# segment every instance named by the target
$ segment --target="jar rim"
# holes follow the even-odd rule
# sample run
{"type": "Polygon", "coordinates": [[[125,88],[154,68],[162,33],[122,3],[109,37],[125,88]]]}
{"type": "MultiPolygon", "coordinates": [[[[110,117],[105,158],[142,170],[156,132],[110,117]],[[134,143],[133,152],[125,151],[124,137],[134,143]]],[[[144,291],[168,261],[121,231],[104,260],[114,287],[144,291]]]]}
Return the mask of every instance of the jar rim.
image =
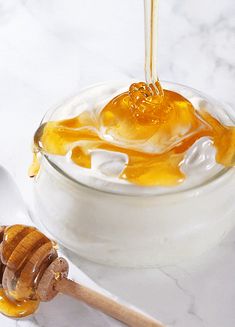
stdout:
{"type": "MultiPolygon", "coordinates": [[[[61,168],[54,162],[50,159],[48,155],[39,149],[40,153],[50,166],[53,169],[59,174],[68,180],[78,185],[86,188],[92,190],[116,196],[145,197],[161,197],[175,195],[185,194],[189,194],[209,185],[216,181],[221,180],[223,176],[229,172],[234,170],[234,167],[224,167],[218,172],[206,180],[201,183],[185,189],[180,189],[174,190],[174,186],[171,187],[172,191],[170,190],[163,193],[135,193],[121,192],[117,192],[108,190],[104,190],[94,186],[88,185],[74,178],[61,168]]],[[[206,94],[202,92],[190,87],[179,83],[175,83],[166,81],[161,81],[163,84],[171,86],[179,87],[193,91],[194,93],[204,97],[215,103],[219,103],[219,102],[206,94]]],[[[62,105],[76,96],[77,94],[69,97],[63,101],[59,105],[54,107],[46,112],[41,121],[40,126],[46,121],[48,121],[47,117],[52,114],[62,105]]],[[[105,81],[107,82],[93,84],[88,87],[81,89],[79,93],[90,89],[96,87],[102,86],[113,82],[105,81]]],[[[127,84],[135,81],[131,80],[125,81],[127,84]]],[[[118,83],[118,81],[115,82],[118,83]]]]}

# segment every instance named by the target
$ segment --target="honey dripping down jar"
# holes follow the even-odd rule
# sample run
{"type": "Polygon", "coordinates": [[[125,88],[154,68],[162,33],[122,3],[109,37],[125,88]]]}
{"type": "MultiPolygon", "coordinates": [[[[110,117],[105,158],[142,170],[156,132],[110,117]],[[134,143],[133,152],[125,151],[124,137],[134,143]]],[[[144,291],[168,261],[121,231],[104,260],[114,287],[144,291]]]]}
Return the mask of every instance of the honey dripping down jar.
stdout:
{"type": "Polygon", "coordinates": [[[229,168],[235,165],[235,128],[231,126],[225,126],[209,113],[203,110],[197,112],[191,102],[178,93],[168,90],[163,90],[159,82],[155,83],[159,93],[156,93],[154,85],[149,86],[143,82],[132,84],[127,92],[122,93],[111,100],[100,112],[86,111],[71,119],[56,121],[49,121],[41,126],[35,135],[35,161],[31,168],[30,175],[35,175],[40,165],[37,162],[36,154],[39,150],[46,154],[65,156],[69,154],[71,161],[81,167],[91,169],[91,152],[95,150],[103,150],[122,153],[128,156],[128,161],[119,177],[131,183],[143,186],[173,186],[183,182],[186,177],[180,168],[186,153],[195,142],[204,136],[211,139],[216,150],[216,162],[229,168]]]}

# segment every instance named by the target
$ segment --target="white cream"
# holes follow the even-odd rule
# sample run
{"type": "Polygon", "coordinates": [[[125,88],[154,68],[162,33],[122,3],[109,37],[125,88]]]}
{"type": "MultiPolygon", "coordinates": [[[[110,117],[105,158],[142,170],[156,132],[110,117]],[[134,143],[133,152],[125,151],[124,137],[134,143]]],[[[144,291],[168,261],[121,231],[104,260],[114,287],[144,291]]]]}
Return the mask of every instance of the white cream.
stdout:
{"type": "Polygon", "coordinates": [[[177,186],[165,187],[154,186],[150,187],[139,186],[119,178],[120,174],[124,169],[128,161],[128,156],[122,153],[102,150],[95,150],[91,152],[91,169],[88,169],[80,167],[71,161],[69,152],[65,158],[64,156],[48,155],[49,160],[62,170],[73,179],[87,186],[107,192],[112,192],[120,194],[135,195],[140,195],[147,194],[151,195],[164,194],[186,190],[202,184],[209,180],[223,169],[223,167],[215,162],[215,150],[210,139],[204,137],[196,142],[189,150],[186,154],[184,161],[181,166],[181,170],[187,175],[185,181],[177,186]]]}
{"type": "MultiPolygon", "coordinates": [[[[110,264],[129,266],[150,266],[173,263],[201,254],[217,243],[222,237],[235,223],[234,206],[235,176],[234,169],[227,170],[216,163],[215,158],[215,150],[209,138],[201,138],[188,150],[181,168],[188,178],[178,187],[141,187],[118,178],[128,160],[125,154],[97,150],[92,153],[92,169],[81,168],[71,162],[69,152],[66,157],[52,156],[43,159],[39,174],[35,180],[35,200],[34,217],[41,222],[58,241],[82,256],[95,261],[110,264]]],[[[76,116],[82,111],[91,108],[99,110],[116,94],[121,93],[120,85],[114,84],[103,84],[84,91],[79,95],[60,106],[51,114],[46,116],[46,119],[62,119],[76,116]]],[[[165,87],[177,91],[192,101],[196,108],[207,105],[210,109],[216,108],[217,104],[194,90],[168,83],[165,87]]]]}

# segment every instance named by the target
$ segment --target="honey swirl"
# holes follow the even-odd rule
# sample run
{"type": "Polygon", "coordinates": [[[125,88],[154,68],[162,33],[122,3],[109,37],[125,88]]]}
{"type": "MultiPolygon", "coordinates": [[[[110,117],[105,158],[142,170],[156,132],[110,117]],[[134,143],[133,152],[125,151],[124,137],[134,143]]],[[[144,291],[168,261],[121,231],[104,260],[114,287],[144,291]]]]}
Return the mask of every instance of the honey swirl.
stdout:
{"type": "MultiPolygon", "coordinates": [[[[203,137],[210,137],[216,149],[216,162],[228,167],[235,166],[235,128],[231,126],[225,126],[206,111],[196,111],[191,102],[176,92],[162,89],[158,81],[155,86],[140,82],[131,85],[128,91],[114,97],[99,113],[92,110],[83,112],[75,118],[58,121],[50,121],[40,127],[35,136],[35,149],[44,153],[63,156],[68,155],[75,164],[81,167],[91,169],[91,152],[97,149],[122,153],[128,155],[128,162],[121,173],[119,178],[138,185],[147,186],[173,186],[182,182],[186,177],[181,169],[187,150],[198,140],[203,137]],[[157,86],[158,92],[154,92],[157,86]]],[[[33,168],[30,175],[34,175],[33,168]]]]}

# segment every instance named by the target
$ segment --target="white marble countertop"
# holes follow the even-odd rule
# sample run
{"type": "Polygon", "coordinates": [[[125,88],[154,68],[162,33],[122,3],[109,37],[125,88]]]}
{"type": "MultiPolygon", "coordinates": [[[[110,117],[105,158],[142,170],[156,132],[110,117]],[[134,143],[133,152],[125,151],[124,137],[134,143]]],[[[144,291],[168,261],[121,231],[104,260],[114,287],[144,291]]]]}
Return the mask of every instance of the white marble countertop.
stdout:
{"type": "MultiPolygon", "coordinates": [[[[30,144],[33,133],[46,110],[77,90],[92,83],[108,80],[127,78],[143,79],[143,5],[141,0],[0,0],[0,111],[1,117],[0,140],[0,164],[4,165],[13,175],[26,201],[30,201],[31,184],[27,176],[27,168],[31,158],[30,144]]],[[[169,326],[182,327],[235,327],[235,231],[233,231],[214,250],[193,262],[176,266],[169,266],[156,269],[138,270],[109,268],[84,261],[68,254],[75,263],[101,286],[160,319],[169,326]]],[[[161,0],[159,52],[159,72],[161,79],[178,82],[192,86],[234,106],[235,60],[235,0],[216,1],[212,0],[161,0]]],[[[97,324],[91,309],[89,324],[79,321],[79,310],[83,309],[74,301],[67,299],[68,306],[64,305],[64,300],[60,298],[47,305],[43,304],[40,313],[29,319],[18,321],[0,316],[0,326],[7,327],[13,326],[24,327],[71,327],[75,326],[86,327],[94,326],[103,327],[97,324]],[[55,313],[62,310],[64,318],[57,319],[55,313]]]]}

